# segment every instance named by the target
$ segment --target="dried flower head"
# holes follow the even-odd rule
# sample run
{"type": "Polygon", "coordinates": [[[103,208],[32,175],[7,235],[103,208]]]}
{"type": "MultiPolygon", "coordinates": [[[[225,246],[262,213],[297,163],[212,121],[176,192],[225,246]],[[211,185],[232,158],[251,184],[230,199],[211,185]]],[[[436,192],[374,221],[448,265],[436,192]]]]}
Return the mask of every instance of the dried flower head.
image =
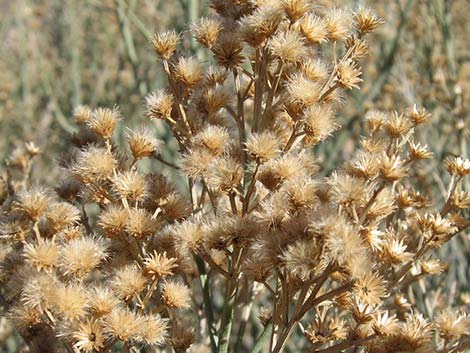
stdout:
{"type": "Polygon", "coordinates": [[[277,137],[272,133],[267,131],[257,134],[255,133],[248,137],[246,144],[246,148],[250,157],[254,160],[259,164],[262,164],[273,158],[278,154],[279,150],[279,145],[277,137]]]}
{"type": "Polygon", "coordinates": [[[185,309],[189,308],[190,304],[190,295],[189,288],[185,284],[172,280],[164,282],[162,290],[162,300],[168,308],[181,309],[185,309]]]}
{"type": "Polygon", "coordinates": [[[95,109],[92,113],[92,117],[86,123],[89,128],[97,134],[105,139],[109,139],[114,131],[117,124],[120,119],[120,114],[118,108],[114,107],[113,109],[105,108],[101,108],[95,109]]]}
{"type": "Polygon", "coordinates": [[[135,130],[130,130],[127,134],[127,141],[133,157],[137,160],[154,155],[160,147],[160,141],[155,138],[151,130],[145,127],[141,127],[135,130]]]}
{"type": "Polygon", "coordinates": [[[146,97],[146,108],[147,114],[150,118],[159,119],[171,119],[171,114],[173,107],[174,99],[172,95],[167,93],[163,90],[159,90],[159,91],[151,93],[146,97]]]}
{"type": "Polygon", "coordinates": [[[207,48],[211,48],[216,42],[219,34],[221,30],[221,23],[218,19],[212,18],[201,18],[198,22],[191,27],[192,32],[197,41],[207,48]]]}
{"type": "Polygon", "coordinates": [[[166,252],[160,254],[155,251],[147,256],[144,260],[145,268],[145,272],[151,276],[157,278],[161,278],[172,275],[174,270],[177,266],[177,259],[171,257],[169,258],[167,257],[166,252]]]}
{"type": "Polygon", "coordinates": [[[152,40],[153,47],[156,54],[163,59],[166,60],[170,59],[170,58],[176,50],[177,45],[179,40],[179,36],[177,35],[175,31],[168,31],[155,34],[152,40]]]}

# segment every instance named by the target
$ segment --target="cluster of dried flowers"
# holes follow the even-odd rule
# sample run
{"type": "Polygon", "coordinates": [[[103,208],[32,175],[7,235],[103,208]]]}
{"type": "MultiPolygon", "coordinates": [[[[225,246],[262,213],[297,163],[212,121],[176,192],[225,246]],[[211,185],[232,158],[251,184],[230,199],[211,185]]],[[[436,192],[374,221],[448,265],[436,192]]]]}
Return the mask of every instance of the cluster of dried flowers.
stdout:
{"type": "Polygon", "coordinates": [[[470,192],[461,190],[461,180],[470,174],[470,161],[459,157],[449,159],[446,166],[451,178],[447,198],[441,207],[418,191],[419,186],[408,171],[432,157],[426,146],[414,141],[415,130],[431,118],[425,111],[414,107],[403,113],[368,112],[364,120],[365,134],[353,158],[327,177],[320,177],[321,165],[315,158],[315,148],[339,128],[336,118],[345,91],[359,88],[361,71],[358,60],[368,53],[365,35],[378,27],[382,21],[369,9],[355,10],[322,6],[309,0],[212,0],[215,16],[202,19],[192,27],[193,36],[214,55],[211,67],[205,67],[195,58],[177,54],[179,36],[172,31],[155,35],[153,45],[168,77],[168,88],[147,96],[146,103],[149,118],[165,120],[180,148],[181,164],[168,163],[188,178],[187,192],[181,191],[163,174],[141,172],[138,162],[145,158],[160,158],[162,144],[145,127],[127,132],[128,148],[119,148],[111,138],[121,116],[117,109],[78,107],[74,116],[80,130],[71,141],[77,147],[66,165],[67,175],[54,190],[26,186],[27,177],[18,181],[12,176],[15,168],[26,173],[37,150],[32,144],[9,159],[9,172],[1,185],[1,293],[4,306],[32,352],[98,352],[142,350],[185,352],[283,352],[287,347],[304,352],[459,352],[470,345],[470,318],[465,311],[448,308],[430,318],[421,313],[407,294],[411,285],[425,276],[439,274],[446,268],[430,253],[469,227],[470,192]],[[250,320],[251,309],[261,303],[256,324],[250,320]],[[293,333],[305,339],[290,339],[293,333]]]}

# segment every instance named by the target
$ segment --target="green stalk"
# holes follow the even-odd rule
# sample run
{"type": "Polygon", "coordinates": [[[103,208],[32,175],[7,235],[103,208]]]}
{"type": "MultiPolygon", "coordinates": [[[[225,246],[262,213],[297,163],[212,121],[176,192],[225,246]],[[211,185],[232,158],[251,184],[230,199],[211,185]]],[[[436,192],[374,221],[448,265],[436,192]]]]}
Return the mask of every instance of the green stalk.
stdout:
{"type": "Polygon", "coordinates": [[[217,336],[216,331],[214,325],[214,313],[213,315],[211,296],[209,282],[204,263],[199,256],[194,256],[195,261],[198,269],[199,275],[199,284],[200,284],[203,296],[203,307],[205,312],[207,323],[212,353],[217,353],[217,336]]]}

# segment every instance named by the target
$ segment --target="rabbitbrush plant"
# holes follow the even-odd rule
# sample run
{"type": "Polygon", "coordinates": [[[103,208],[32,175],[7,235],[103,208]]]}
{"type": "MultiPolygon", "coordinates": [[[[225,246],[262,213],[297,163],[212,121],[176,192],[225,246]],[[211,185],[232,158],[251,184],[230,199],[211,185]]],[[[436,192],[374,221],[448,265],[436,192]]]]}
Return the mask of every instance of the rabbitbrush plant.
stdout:
{"type": "Polygon", "coordinates": [[[173,162],[162,160],[163,144],[144,126],[127,132],[127,147],[113,142],[113,133],[121,117],[118,108],[77,107],[74,118],[79,130],[70,141],[76,147],[64,163],[65,177],[52,189],[28,184],[31,162],[38,151],[32,143],[10,157],[1,186],[1,295],[3,304],[30,352],[270,352],[422,352],[460,352],[470,345],[470,321],[465,307],[446,306],[444,293],[437,300],[441,300],[440,312],[421,311],[412,289],[416,282],[426,281],[428,276],[441,274],[446,267],[431,254],[469,226],[470,192],[462,190],[462,179],[470,175],[470,160],[451,156],[444,165],[450,176],[447,198],[443,202],[420,193],[420,185],[411,172],[432,157],[425,144],[415,141],[416,130],[431,118],[424,109],[413,107],[402,113],[369,111],[364,118],[364,134],[352,159],[335,167],[335,171],[323,178],[316,147],[339,130],[338,113],[348,91],[360,88],[361,79],[360,59],[368,53],[367,35],[383,22],[370,10],[337,8],[306,0],[212,0],[213,16],[201,19],[190,28],[194,38],[212,54],[208,64],[176,52],[180,38],[174,31],[155,34],[153,45],[167,76],[168,86],[146,97],[148,118],[164,120],[178,144],[181,159],[173,162]],[[140,165],[145,158],[156,158],[188,180],[183,189],[159,172],[144,173],[140,165]]]}

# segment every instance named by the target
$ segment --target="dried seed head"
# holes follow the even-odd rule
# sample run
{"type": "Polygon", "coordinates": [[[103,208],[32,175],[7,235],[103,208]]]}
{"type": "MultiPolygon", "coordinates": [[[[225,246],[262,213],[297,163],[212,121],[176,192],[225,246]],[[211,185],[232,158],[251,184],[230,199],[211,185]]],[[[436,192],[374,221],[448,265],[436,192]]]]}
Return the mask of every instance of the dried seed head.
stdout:
{"type": "Polygon", "coordinates": [[[328,39],[332,41],[340,41],[346,39],[350,33],[351,27],[351,20],[352,16],[348,10],[341,8],[331,8],[326,11],[325,16],[326,25],[328,33],[328,39]]]}
{"type": "Polygon", "coordinates": [[[422,314],[414,313],[408,314],[405,322],[400,328],[400,334],[401,338],[405,340],[411,347],[415,349],[419,348],[423,346],[431,340],[432,332],[433,329],[431,324],[424,318],[422,314]]]}
{"type": "Polygon", "coordinates": [[[312,5],[310,0],[282,0],[282,6],[287,16],[291,22],[295,22],[303,16],[311,9],[312,5]]]}
{"type": "Polygon", "coordinates": [[[321,86],[319,83],[309,79],[307,76],[297,73],[292,76],[287,84],[287,90],[289,98],[289,104],[288,108],[292,110],[294,114],[299,114],[304,107],[307,107],[317,102],[320,97],[321,86]]]}
{"type": "Polygon", "coordinates": [[[103,322],[105,331],[107,337],[126,342],[127,341],[136,340],[139,338],[140,328],[139,326],[143,323],[141,317],[136,314],[128,309],[117,308],[105,317],[103,322]]]}
{"type": "Polygon", "coordinates": [[[136,171],[125,171],[117,174],[112,178],[112,187],[114,191],[120,199],[125,199],[129,201],[134,203],[142,201],[147,195],[147,187],[145,177],[136,171]]]}
{"type": "Polygon", "coordinates": [[[427,145],[422,146],[420,143],[409,142],[409,152],[408,150],[409,159],[412,160],[416,161],[421,160],[428,159],[432,158],[433,154],[433,153],[429,151],[427,145]]]}
{"type": "Polygon", "coordinates": [[[190,251],[196,250],[200,245],[202,241],[204,235],[201,226],[198,221],[193,219],[190,219],[176,225],[175,225],[171,231],[175,235],[175,239],[176,245],[180,252],[184,254],[190,251]]]}
{"type": "Polygon", "coordinates": [[[280,4],[276,3],[258,7],[253,14],[245,17],[240,21],[240,29],[243,40],[253,47],[258,47],[268,38],[274,34],[279,25],[282,20],[283,10],[280,4]]]}
{"type": "Polygon", "coordinates": [[[178,45],[179,38],[175,31],[168,31],[164,32],[155,34],[152,40],[153,47],[157,55],[164,60],[168,60],[176,50],[177,43],[178,45]]]}
{"type": "Polygon", "coordinates": [[[404,115],[397,112],[393,112],[391,117],[387,120],[385,124],[385,128],[390,137],[394,138],[398,138],[404,135],[412,129],[412,126],[409,121],[404,115]]]}
{"type": "Polygon", "coordinates": [[[226,149],[230,141],[228,132],[225,128],[213,125],[209,125],[203,130],[194,137],[194,145],[206,149],[212,156],[217,156],[223,153],[226,149]]]}
{"type": "Polygon", "coordinates": [[[80,151],[75,164],[70,169],[74,176],[86,184],[99,181],[106,180],[112,176],[117,165],[117,161],[111,152],[106,148],[92,146],[87,149],[80,151]]]}
{"type": "Polygon", "coordinates": [[[304,129],[306,136],[304,142],[307,146],[315,145],[329,137],[339,126],[335,121],[333,112],[329,106],[325,104],[313,104],[305,110],[303,115],[304,129]]]}
{"type": "Polygon", "coordinates": [[[446,168],[448,172],[451,176],[459,175],[461,177],[465,176],[470,175],[470,160],[466,159],[463,158],[459,156],[460,157],[451,157],[446,159],[444,163],[446,168]]]}
{"type": "Polygon", "coordinates": [[[90,289],[88,293],[89,306],[94,317],[99,318],[106,316],[110,313],[121,304],[120,300],[117,297],[111,290],[109,287],[96,286],[90,289]]]}
{"type": "Polygon", "coordinates": [[[380,168],[379,166],[380,173],[380,177],[385,181],[392,182],[401,179],[407,175],[407,169],[404,163],[400,157],[395,155],[389,156],[384,152],[383,152],[380,159],[380,168]]]}
{"type": "Polygon", "coordinates": [[[79,105],[74,109],[73,114],[73,118],[76,124],[85,124],[92,119],[93,112],[91,108],[85,105],[79,105]]]}
{"type": "Polygon", "coordinates": [[[88,298],[87,293],[85,289],[82,285],[76,284],[70,285],[59,285],[56,290],[55,301],[55,310],[62,315],[68,319],[71,320],[77,319],[84,316],[87,312],[88,306],[88,298]]]}
{"type": "Polygon", "coordinates": [[[365,118],[365,127],[366,131],[370,134],[375,134],[381,130],[381,129],[386,123],[389,119],[386,113],[374,110],[367,112],[365,118]]]}
{"type": "Polygon", "coordinates": [[[354,61],[350,59],[340,63],[338,67],[337,78],[340,86],[349,89],[354,89],[352,88],[360,89],[359,83],[363,81],[360,77],[362,73],[360,69],[354,61]]]}
{"type": "Polygon", "coordinates": [[[340,206],[346,207],[355,206],[361,206],[365,204],[369,188],[365,180],[347,175],[348,174],[334,172],[328,180],[330,187],[329,193],[331,201],[340,206]]]}
{"type": "Polygon", "coordinates": [[[210,163],[214,157],[214,155],[210,153],[206,150],[199,149],[195,149],[186,154],[182,156],[181,168],[184,173],[189,176],[195,178],[204,176],[210,163]]]}
{"type": "Polygon", "coordinates": [[[171,276],[173,274],[173,270],[177,267],[177,259],[170,257],[169,259],[164,251],[161,255],[154,250],[154,253],[147,256],[144,260],[145,268],[145,272],[151,276],[157,278],[162,278],[167,276],[171,276]]]}
{"type": "Polygon", "coordinates": [[[127,210],[120,206],[114,205],[109,205],[106,209],[100,212],[98,220],[98,226],[104,230],[104,234],[106,237],[113,238],[118,237],[124,230],[127,222],[128,214],[127,210]]]}
{"type": "Polygon", "coordinates": [[[140,323],[137,334],[138,336],[138,340],[144,344],[151,346],[159,346],[165,343],[167,335],[167,325],[168,319],[164,319],[159,315],[147,315],[140,318],[140,323]]]}
{"type": "Polygon", "coordinates": [[[427,122],[431,119],[431,114],[426,112],[426,111],[423,107],[420,111],[415,104],[412,108],[408,109],[408,114],[411,121],[412,121],[414,125],[419,125],[423,124],[427,122]]]}
{"type": "Polygon", "coordinates": [[[355,20],[355,24],[358,32],[361,37],[368,33],[373,31],[377,28],[384,23],[383,19],[377,16],[375,12],[370,9],[365,9],[363,8],[354,14],[355,20]]]}
{"type": "Polygon", "coordinates": [[[304,17],[300,23],[300,28],[303,34],[307,40],[313,43],[322,43],[327,41],[328,32],[326,20],[314,14],[309,14],[308,16],[304,17]]]}
{"type": "Polygon", "coordinates": [[[85,238],[73,239],[62,247],[61,252],[61,267],[65,275],[82,278],[88,274],[99,265],[99,263],[107,257],[107,245],[102,239],[89,237],[91,238],[85,238]]]}
{"type": "Polygon", "coordinates": [[[181,57],[175,67],[174,75],[177,80],[185,86],[189,88],[194,87],[198,83],[204,78],[204,72],[202,67],[200,63],[196,58],[190,57],[181,57]]]}
{"type": "Polygon", "coordinates": [[[354,295],[358,297],[362,301],[367,304],[373,306],[381,303],[383,298],[384,298],[389,294],[387,294],[385,282],[381,276],[375,273],[369,273],[371,274],[366,274],[356,280],[353,291],[354,295]]]}
{"type": "Polygon", "coordinates": [[[185,284],[171,280],[173,281],[168,281],[163,284],[162,293],[162,300],[165,305],[169,308],[180,309],[185,309],[190,307],[190,290],[185,284]]]}
{"type": "Polygon", "coordinates": [[[470,332],[469,326],[468,326],[470,319],[467,313],[460,312],[447,309],[447,310],[440,312],[435,320],[435,324],[437,325],[439,332],[440,336],[447,341],[457,339],[464,335],[468,335],[470,332]]]}
{"type": "Polygon", "coordinates": [[[172,95],[167,93],[163,90],[156,91],[158,92],[151,93],[145,98],[146,102],[146,111],[149,118],[160,119],[166,120],[167,119],[171,119],[171,114],[173,106],[174,100],[172,95]]]}
{"type": "Polygon", "coordinates": [[[241,41],[237,34],[233,33],[222,33],[219,37],[216,43],[212,49],[214,55],[219,65],[225,68],[230,70],[235,68],[243,62],[244,58],[243,53],[242,55],[243,47],[241,41]]]}
{"type": "Polygon", "coordinates": [[[191,27],[192,32],[197,41],[207,48],[211,48],[215,43],[222,28],[221,22],[215,18],[201,18],[198,22],[191,27]]]}
{"type": "Polygon", "coordinates": [[[81,219],[81,213],[79,209],[75,206],[69,203],[65,202],[54,202],[48,206],[48,210],[46,214],[46,218],[49,225],[56,232],[57,232],[68,226],[72,226],[78,223],[81,219]]]}
{"type": "Polygon", "coordinates": [[[251,158],[256,161],[257,164],[262,164],[273,158],[278,154],[279,150],[279,144],[277,136],[271,132],[268,131],[260,133],[254,133],[250,136],[248,138],[246,142],[246,148],[251,158]]]}
{"type": "Polygon", "coordinates": [[[180,220],[187,218],[193,212],[190,204],[189,200],[179,193],[173,192],[166,197],[160,206],[164,215],[166,219],[171,221],[180,220]]]}
{"type": "Polygon", "coordinates": [[[159,225],[158,221],[152,218],[152,216],[147,210],[133,208],[128,210],[128,215],[125,227],[125,231],[132,236],[138,238],[146,238],[154,234],[157,229],[159,225]]]}
{"type": "Polygon", "coordinates": [[[228,105],[229,105],[232,98],[231,93],[226,87],[217,84],[213,87],[211,87],[203,92],[202,95],[201,100],[198,106],[199,111],[208,115],[215,115],[219,110],[228,105]]]}
{"type": "Polygon", "coordinates": [[[377,155],[365,151],[361,151],[354,159],[350,161],[347,171],[350,175],[363,178],[367,180],[373,179],[377,176],[379,168],[379,163],[377,155]]]}
{"type": "Polygon", "coordinates": [[[136,160],[151,156],[157,152],[161,144],[160,141],[155,138],[152,131],[145,127],[141,127],[135,130],[130,130],[127,134],[127,141],[129,145],[132,155],[136,160]]]}
{"type": "Polygon", "coordinates": [[[229,192],[237,187],[240,183],[243,177],[243,169],[241,165],[236,161],[231,158],[223,158],[218,158],[212,161],[209,166],[206,179],[207,183],[211,188],[215,190],[219,190],[225,192],[229,192]]]}
{"type": "Polygon", "coordinates": [[[26,243],[24,249],[24,254],[27,263],[38,271],[51,271],[58,265],[59,261],[60,253],[60,249],[58,245],[52,240],[45,240],[39,239],[37,244],[26,243]]]}
{"type": "Polygon", "coordinates": [[[19,212],[32,220],[36,220],[40,218],[46,211],[51,199],[46,190],[39,188],[32,188],[21,191],[18,195],[18,199],[15,205],[15,210],[19,211],[19,212]]]}
{"type": "Polygon", "coordinates": [[[300,65],[300,70],[303,75],[310,80],[314,81],[321,82],[325,81],[328,77],[329,71],[328,67],[326,63],[320,59],[308,59],[303,61],[300,65]]]}
{"type": "Polygon", "coordinates": [[[135,296],[140,294],[144,290],[147,280],[143,275],[141,270],[135,266],[129,265],[125,267],[116,271],[113,280],[113,287],[116,293],[119,297],[127,301],[135,296]]]}
{"type": "Polygon", "coordinates": [[[169,336],[169,341],[171,345],[176,352],[186,352],[190,347],[193,343],[195,339],[195,333],[193,327],[183,324],[180,320],[176,320],[172,325],[170,329],[169,336]]]}
{"type": "Polygon", "coordinates": [[[120,120],[120,114],[118,108],[114,107],[113,109],[105,108],[99,108],[95,109],[92,113],[92,117],[86,123],[89,128],[94,132],[105,139],[109,139],[114,131],[118,121],[120,120]]]}
{"type": "Polygon", "coordinates": [[[285,63],[297,63],[307,56],[308,51],[303,39],[297,32],[291,30],[287,31],[283,31],[277,34],[270,39],[269,43],[269,47],[273,55],[278,58],[285,63]]]}
{"type": "Polygon", "coordinates": [[[72,338],[74,343],[73,346],[78,350],[82,352],[89,353],[95,352],[100,350],[104,347],[107,337],[104,332],[102,325],[99,321],[92,319],[86,319],[88,320],[79,323],[77,329],[73,333],[72,338]]]}

